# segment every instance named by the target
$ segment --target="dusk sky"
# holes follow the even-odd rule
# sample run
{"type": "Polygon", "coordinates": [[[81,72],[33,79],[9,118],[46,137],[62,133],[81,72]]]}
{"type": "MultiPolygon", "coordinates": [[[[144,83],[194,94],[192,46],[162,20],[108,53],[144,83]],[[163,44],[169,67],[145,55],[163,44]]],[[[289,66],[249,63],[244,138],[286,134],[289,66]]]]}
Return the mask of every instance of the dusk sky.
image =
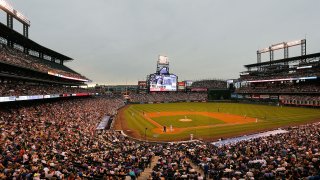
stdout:
{"type": "MultiPolygon", "coordinates": [[[[75,60],[65,64],[88,78],[95,83],[106,84],[137,84],[137,80],[145,80],[147,74],[155,72],[158,55],[167,55],[170,62],[170,72],[179,76],[179,80],[192,80],[212,78],[225,79],[239,78],[239,72],[246,70],[242,65],[256,63],[256,51],[277,43],[307,38],[307,54],[320,52],[320,1],[316,0],[303,1],[299,0],[270,0],[266,1],[250,0],[223,0],[219,1],[211,0],[94,0],[90,1],[78,0],[7,0],[14,8],[28,17],[31,22],[29,37],[40,44],[73,58],[75,60]]],[[[300,45],[289,50],[290,57],[300,55],[300,45]]],[[[275,51],[275,59],[283,58],[283,50],[275,51]]],[[[2,11],[0,17],[1,22],[6,24],[6,16],[2,11]]],[[[15,22],[15,29],[22,33],[22,26],[15,22]]],[[[262,54],[263,62],[268,60],[270,54],[262,54]]]]}

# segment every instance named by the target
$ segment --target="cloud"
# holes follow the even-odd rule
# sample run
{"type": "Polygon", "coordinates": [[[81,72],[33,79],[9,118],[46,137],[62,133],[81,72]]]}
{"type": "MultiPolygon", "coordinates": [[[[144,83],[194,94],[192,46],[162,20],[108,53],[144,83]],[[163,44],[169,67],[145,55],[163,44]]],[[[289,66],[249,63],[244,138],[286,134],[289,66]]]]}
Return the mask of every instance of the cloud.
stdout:
{"type": "Polygon", "coordinates": [[[75,0],[64,1],[32,0],[25,1],[11,0],[12,5],[23,13],[31,20],[30,37],[43,45],[74,58],[73,62],[67,63],[68,66],[90,78],[95,82],[108,82],[114,84],[121,84],[125,81],[136,84],[137,80],[145,79],[146,75],[155,71],[156,61],[159,54],[166,54],[171,61],[171,71],[179,76],[179,80],[209,78],[239,78],[239,72],[244,71],[243,65],[256,62],[256,50],[275,43],[303,38],[307,33],[307,53],[319,52],[320,37],[318,31],[320,24],[318,19],[320,13],[317,9],[320,5],[320,1],[313,0],[309,1],[288,0],[280,1],[273,0],[269,1],[261,1],[247,0],[243,1],[181,0],[120,0],[97,0],[93,1],[75,0]]]}

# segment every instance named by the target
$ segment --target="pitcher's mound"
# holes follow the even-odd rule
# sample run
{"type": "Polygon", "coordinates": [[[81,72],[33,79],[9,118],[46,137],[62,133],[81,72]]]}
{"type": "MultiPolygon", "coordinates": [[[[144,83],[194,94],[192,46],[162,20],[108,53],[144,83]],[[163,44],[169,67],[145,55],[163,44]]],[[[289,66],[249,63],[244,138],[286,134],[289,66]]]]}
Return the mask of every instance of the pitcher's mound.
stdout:
{"type": "Polygon", "coordinates": [[[184,122],[189,122],[193,120],[191,119],[179,119],[179,121],[184,122]]]}

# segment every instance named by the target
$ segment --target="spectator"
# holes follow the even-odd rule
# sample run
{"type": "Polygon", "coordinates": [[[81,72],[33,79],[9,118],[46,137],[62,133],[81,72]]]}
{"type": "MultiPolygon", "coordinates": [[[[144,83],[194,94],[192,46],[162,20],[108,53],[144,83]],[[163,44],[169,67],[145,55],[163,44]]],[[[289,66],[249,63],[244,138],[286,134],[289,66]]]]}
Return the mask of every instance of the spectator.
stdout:
{"type": "Polygon", "coordinates": [[[95,89],[85,88],[75,87],[71,87],[59,85],[55,85],[41,84],[41,85],[33,83],[24,83],[11,81],[9,82],[0,82],[0,97],[7,96],[16,96],[35,95],[39,95],[60,94],[64,94],[85,93],[97,93],[95,92],[103,93],[101,90],[99,91],[95,89]]]}
{"type": "Polygon", "coordinates": [[[289,133],[273,135],[216,147],[209,142],[170,143],[168,144],[139,142],[123,136],[119,133],[112,131],[97,133],[95,129],[102,118],[106,115],[116,115],[119,108],[123,106],[123,99],[99,97],[95,98],[64,100],[50,103],[38,102],[30,106],[19,105],[0,109],[0,177],[4,179],[95,179],[123,179],[127,176],[137,178],[148,165],[152,156],[157,155],[161,157],[153,168],[152,179],[201,179],[201,175],[194,168],[191,162],[202,168],[208,177],[215,179],[290,179],[294,178],[309,179],[317,179],[320,175],[320,122],[316,123],[285,128],[289,133]]]}
{"type": "Polygon", "coordinates": [[[130,101],[133,102],[146,102],[144,103],[153,102],[170,102],[189,101],[207,101],[207,93],[203,93],[191,92],[187,93],[183,92],[172,92],[170,93],[161,93],[141,94],[130,94],[130,101]]]}
{"type": "Polygon", "coordinates": [[[226,89],[227,87],[227,82],[224,80],[218,80],[215,79],[211,80],[201,80],[193,82],[191,87],[194,88],[199,88],[216,89],[226,89]]]}
{"type": "Polygon", "coordinates": [[[11,48],[7,46],[1,44],[0,49],[0,62],[28,68],[48,74],[48,72],[52,72],[51,73],[63,75],[69,77],[83,79],[87,79],[87,78],[79,74],[67,67],[53,62],[47,61],[49,60],[40,59],[34,56],[28,55],[24,53],[17,49],[11,48]]]}

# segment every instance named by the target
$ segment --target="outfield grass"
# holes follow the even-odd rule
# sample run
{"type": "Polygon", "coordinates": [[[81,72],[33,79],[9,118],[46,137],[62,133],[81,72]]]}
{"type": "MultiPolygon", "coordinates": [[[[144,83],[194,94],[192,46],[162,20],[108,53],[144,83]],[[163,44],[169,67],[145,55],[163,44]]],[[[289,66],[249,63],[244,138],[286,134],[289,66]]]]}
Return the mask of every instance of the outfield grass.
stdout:
{"type": "MultiPolygon", "coordinates": [[[[230,137],[248,133],[258,132],[258,131],[297,124],[301,124],[317,120],[320,120],[320,109],[289,107],[283,107],[263,105],[244,104],[232,103],[169,103],[167,104],[145,104],[131,105],[123,112],[127,127],[138,134],[138,138],[144,138],[145,128],[148,128],[146,132],[147,138],[151,140],[165,141],[184,140],[189,139],[191,133],[195,138],[202,139],[215,139],[223,137],[230,137]],[[218,112],[258,118],[258,122],[230,126],[216,127],[204,129],[196,129],[184,131],[178,134],[157,134],[151,131],[157,127],[145,119],[142,113],[157,112],[169,112],[181,111],[208,112],[218,112]]],[[[154,120],[159,121],[159,124],[170,126],[171,122],[174,127],[178,125],[173,123],[177,121],[169,122],[171,117],[162,117],[154,120]],[[164,121],[168,119],[168,123],[164,121]]],[[[194,117],[196,123],[192,124],[190,122],[190,127],[198,126],[197,119],[200,119],[204,116],[194,117]]],[[[219,123],[220,120],[213,119],[211,120],[207,119],[206,123],[219,123]]],[[[183,123],[183,127],[186,127],[188,123],[183,123]]]]}

